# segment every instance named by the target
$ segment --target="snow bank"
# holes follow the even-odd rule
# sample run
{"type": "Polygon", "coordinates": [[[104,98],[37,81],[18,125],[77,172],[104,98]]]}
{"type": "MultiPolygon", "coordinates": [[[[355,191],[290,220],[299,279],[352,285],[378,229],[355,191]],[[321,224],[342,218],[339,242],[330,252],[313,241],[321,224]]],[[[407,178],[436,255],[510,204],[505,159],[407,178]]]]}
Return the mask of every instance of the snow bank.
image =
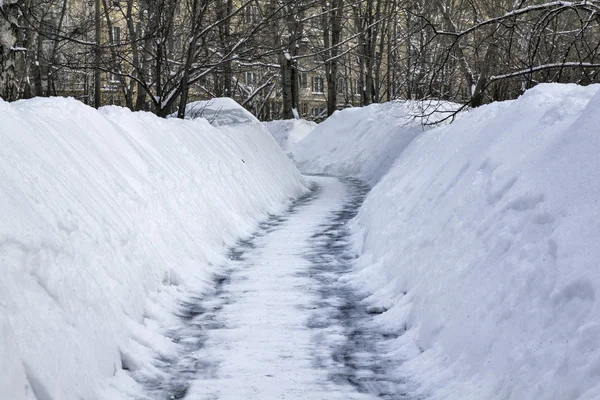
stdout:
{"type": "Polygon", "coordinates": [[[271,133],[283,150],[288,151],[292,150],[297,143],[311,133],[316,128],[317,124],[311,121],[295,119],[288,120],[279,120],[264,122],[263,123],[271,133]]]}
{"type": "Polygon", "coordinates": [[[388,170],[400,152],[431,123],[448,116],[448,111],[456,109],[457,105],[449,103],[431,102],[396,101],[382,104],[374,104],[361,108],[350,108],[338,111],[322,123],[309,135],[298,143],[293,149],[293,157],[302,172],[343,176],[352,176],[360,178],[372,184],[379,180],[388,170]]]}
{"type": "Polygon", "coordinates": [[[148,113],[133,113],[123,108],[107,107],[99,112],[72,99],[36,99],[12,103],[0,102],[0,267],[0,392],[14,399],[111,399],[140,398],[139,387],[122,369],[120,350],[137,342],[137,351],[155,355],[168,350],[171,342],[152,333],[153,319],[187,287],[201,288],[224,257],[225,246],[232,244],[236,237],[253,231],[257,219],[281,209],[284,203],[306,190],[302,177],[260,123],[215,128],[202,119],[190,121],[160,119],[148,113]]]}
{"type": "MultiPolygon", "coordinates": [[[[218,127],[252,123],[259,123],[258,119],[240,105],[234,100],[230,98],[214,98],[209,100],[192,102],[187,104],[185,118],[190,119],[203,118],[213,125],[218,127]]],[[[170,117],[176,117],[176,113],[170,117]]]]}
{"type": "MultiPolygon", "coordinates": [[[[539,85],[515,101],[492,104],[469,112],[453,124],[418,135],[400,156],[386,176],[374,187],[353,223],[358,246],[363,250],[353,282],[374,293],[368,301],[390,309],[376,318],[388,329],[405,333],[394,342],[393,355],[406,360],[399,373],[421,384],[417,394],[437,399],[600,399],[600,296],[595,296],[600,287],[600,129],[600,97],[599,86],[539,85]]],[[[348,119],[344,123],[370,133],[388,129],[371,120],[372,128],[348,119]]],[[[342,157],[338,169],[343,170],[354,163],[342,157]]],[[[365,153],[372,153],[371,144],[364,143],[365,153]]],[[[363,156],[359,154],[356,163],[365,165],[363,156]]],[[[332,135],[339,141],[339,128],[332,135]]],[[[376,168],[372,163],[364,167],[376,168]]]]}

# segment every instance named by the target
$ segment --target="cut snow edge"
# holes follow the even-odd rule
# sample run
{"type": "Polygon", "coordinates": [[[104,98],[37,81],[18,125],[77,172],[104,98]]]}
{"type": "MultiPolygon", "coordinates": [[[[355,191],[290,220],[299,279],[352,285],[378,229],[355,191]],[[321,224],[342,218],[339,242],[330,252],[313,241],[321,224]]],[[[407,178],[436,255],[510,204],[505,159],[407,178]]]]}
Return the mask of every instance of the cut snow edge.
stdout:
{"type": "Polygon", "coordinates": [[[11,394],[11,399],[123,399],[142,395],[141,388],[122,370],[120,350],[125,347],[137,350],[139,364],[130,367],[147,368],[148,373],[159,373],[150,366],[154,355],[172,352],[172,343],[160,334],[161,319],[165,324],[181,296],[192,288],[200,291],[224,259],[225,248],[254,229],[258,220],[282,209],[286,203],[307,190],[303,178],[260,123],[252,123],[216,128],[203,121],[162,120],[149,113],[134,113],[116,106],[95,110],[72,99],[39,99],[0,104],[0,209],[4,211],[0,227],[0,336],[0,392],[11,394]]]}

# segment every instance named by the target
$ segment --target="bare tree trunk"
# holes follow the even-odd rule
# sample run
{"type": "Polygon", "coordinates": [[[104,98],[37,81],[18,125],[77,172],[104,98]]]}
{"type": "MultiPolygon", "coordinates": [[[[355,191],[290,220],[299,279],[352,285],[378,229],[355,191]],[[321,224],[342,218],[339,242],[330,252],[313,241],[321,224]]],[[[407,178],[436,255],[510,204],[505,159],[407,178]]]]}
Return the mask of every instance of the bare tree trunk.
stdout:
{"type": "MultiPolygon", "coordinates": [[[[282,40],[279,36],[277,23],[271,22],[269,31],[269,35],[276,49],[280,46],[281,52],[278,56],[278,60],[280,69],[282,96],[282,104],[283,108],[282,115],[283,119],[289,119],[293,118],[297,115],[299,106],[299,87],[297,65],[297,61],[295,58],[299,53],[299,45],[304,33],[303,17],[304,11],[303,4],[290,0],[286,0],[287,2],[281,7],[282,19],[287,32],[287,37],[286,42],[279,46],[282,40]]],[[[279,6],[277,1],[271,0],[268,4],[268,15],[275,15],[279,6]]]]}
{"type": "Polygon", "coordinates": [[[190,35],[188,42],[187,56],[185,61],[185,65],[182,78],[181,87],[180,101],[178,109],[177,117],[181,119],[185,118],[185,114],[189,93],[190,70],[192,66],[193,58],[197,40],[197,23],[200,18],[198,15],[199,13],[199,0],[193,0],[192,5],[192,23],[190,35]]]}
{"type": "Polygon", "coordinates": [[[17,87],[15,73],[16,53],[14,48],[17,38],[17,16],[18,10],[16,2],[10,1],[4,3],[0,9],[0,97],[7,101],[11,101],[17,99],[17,87]]]}
{"type": "MultiPolygon", "coordinates": [[[[129,49],[131,53],[133,70],[132,75],[139,80],[131,79],[130,82],[128,92],[127,107],[133,110],[139,109],[138,100],[140,100],[140,92],[147,93],[141,85],[145,81],[144,76],[145,75],[143,67],[140,62],[140,57],[138,44],[139,20],[138,23],[138,29],[136,32],[136,24],[133,17],[133,0],[127,0],[127,4],[125,18],[127,29],[130,39],[130,44],[129,49]],[[137,87],[136,99],[134,103],[133,94],[137,87]]],[[[145,98],[140,101],[145,102],[145,98]]],[[[140,4],[140,10],[142,8],[140,4]]]]}
{"type": "MultiPolygon", "coordinates": [[[[149,76],[149,72],[151,67],[149,54],[151,54],[152,44],[152,39],[148,32],[153,32],[156,28],[153,18],[148,18],[146,27],[147,31],[144,37],[138,34],[134,37],[143,41],[143,47],[140,55],[137,51],[133,51],[134,61],[134,66],[137,70],[135,75],[138,79],[136,87],[136,91],[135,110],[147,110],[147,100],[148,92],[152,83],[149,76]]],[[[138,20],[137,29],[134,29],[133,26],[128,27],[129,31],[133,29],[140,34],[145,14],[149,13],[148,1],[143,1],[138,8],[138,20]]],[[[133,6],[133,0],[129,0],[128,7],[128,16],[131,12],[130,10],[133,6]]],[[[137,49],[137,43],[135,40],[131,45],[137,49]]]]}
{"type": "Polygon", "coordinates": [[[327,83],[327,116],[331,115],[337,110],[338,78],[338,66],[339,62],[338,57],[342,34],[341,30],[342,16],[344,4],[344,0],[334,0],[330,1],[326,1],[324,7],[329,4],[331,8],[328,13],[324,15],[324,27],[323,32],[325,52],[325,68],[327,83]]]}
{"type": "Polygon", "coordinates": [[[290,119],[294,118],[293,110],[294,108],[294,97],[292,79],[292,69],[291,60],[285,55],[279,55],[279,61],[281,70],[282,90],[283,119],[290,119]]]}
{"type": "Polygon", "coordinates": [[[34,90],[35,96],[44,96],[43,81],[43,70],[44,66],[42,65],[43,51],[43,46],[42,37],[38,32],[36,40],[37,42],[36,55],[34,63],[34,90]]]}
{"type": "MultiPolygon", "coordinates": [[[[110,59],[108,62],[109,70],[117,77],[120,89],[123,93],[127,107],[131,109],[133,108],[133,100],[132,95],[126,83],[126,80],[121,70],[121,66],[119,60],[119,51],[118,46],[122,43],[116,43],[113,29],[114,25],[111,18],[110,13],[106,12],[105,17],[108,33],[109,51],[110,59]]],[[[107,10],[109,7],[106,0],[102,0],[103,9],[107,10]]]]}
{"type": "Polygon", "coordinates": [[[101,94],[102,85],[101,78],[102,80],[101,63],[101,0],[95,0],[95,58],[94,85],[95,89],[94,92],[94,104],[95,108],[100,108],[102,101],[102,92],[101,94]]]}
{"type": "MultiPolygon", "coordinates": [[[[225,21],[221,25],[220,23],[218,28],[219,34],[220,45],[224,53],[229,53],[231,46],[231,19],[226,17],[233,12],[233,0],[223,0],[222,3],[217,11],[217,19],[225,21]]],[[[232,86],[232,63],[230,59],[224,62],[222,70],[222,76],[221,83],[216,91],[222,91],[223,95],[227,97],[233,97],[232,86]]]]}

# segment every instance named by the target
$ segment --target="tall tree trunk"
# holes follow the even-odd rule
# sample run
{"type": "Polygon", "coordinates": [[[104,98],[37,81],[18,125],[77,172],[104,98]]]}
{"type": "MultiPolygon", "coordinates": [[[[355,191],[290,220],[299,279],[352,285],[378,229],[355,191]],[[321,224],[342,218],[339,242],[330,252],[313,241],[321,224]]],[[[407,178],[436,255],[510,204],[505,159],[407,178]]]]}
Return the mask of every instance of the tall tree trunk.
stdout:
{"type": "Polygon", "coordinates": [[[18,91],[15,74],[16,54],[14,48],[17,38],[17,18],[18,8],[16,2],[12,1],[5,2],[0,9],[0,97],[7,101],[16,100],[18,91]]]}
{"type": "Polygon", "coordinates": [[[100,108],[102,101],[102,96],[101,92],[102,86],[101,80],[102,76],[101,69],[101,22],[101,0],[95,0],[95,52],[94,69],[95,67],[94,76],[94,108],[100,108]]]}
{"type": "MultiPolygon", "coordinates": [[[[146,37],[141,38],[137,33],[135,38],[143,39],[143,46],[139,55],[137,51],[133,51],[134,58],[137,53],[137,65],[133,65],[137,70],[136,76],[137,76],[135,108],[135,111],[148,110],[147,102],[148,96],[148,91],[151,90],[152,82],[149,74],[151,66],[149,54],[151,54],[153,46],[153,41],[146,31],[146,37]]],[[[149,13],[148,1],[143,1],[138,8],[138,22],[135,31],[141,34],[142,22],[146,14],[149,13]]],[[[147,27],[150,32],[156,28],[155,23],[155,19],[149,17],[147,21],[147,27]]],[[[134,0],[128,0],[132,8],[134,0]]],[[[133,42],[132,47],[137,47],[137,43],[133,42]]],[[[129,27],[130,31],[134,27],[129,27]]],[[[128,5],[128,11],[130,6],[128,5]]]]}
{"type": "MultiPolygon", "coordinates": [[[[222,3],[217,11],[217,18],[224,21],[225,22],[218,25],[220,45],[224,54],[228,54],[231,49],[231,26],[232,24],[231,19],[227,18],[233,12],[233,0],[222,0],[222,3]]],[[[233,97],[232,86],[232,80],[233,76],[232,71],[232,60],[228,60],[223,63],[222,70],[221,81],[216,90],[224,96],[229,97],[233,97]]]]}
{"type": "MultiPolygon", "coordinates": [[[[281,52],[278,57],[280,69],[282,97],[282,117],[285,119],[295,118],[298,112],[299,104],[299,87],[297,65],[297,61],[295,58],[299,53],[299,45],[303,35],[303,19],[305,10],[303,4],[298,2],[289,0],[281,7],[278,6],[278,1],[272,0],[267,5],[267,15],[275,15],[280,8],[282,15],[282,19],[287,32],[286,42],[282,43],[282,36],[278,31],[278,25],[273,20],[269,25],[268,34],[275,48],[280,48],[281,52]]],[[[279,19],[275,16],[275,20],[279,19]]]]}
{"type": "Polygon", "coordinates": [[[292,63],[290,59],[284,55],[280,55],[279,58],[281,74],[282,86],[282,104],[283,108],[282,115],[283,119],[290,119],[294,118],[293,110],[294,108],[294,93],[292,81],[292,63]]]}
{"type": "Polygon", "coordinates": [[[338,55],[340,51],[339,46],[341,42],[341,26],[344,0],[333,0],[331,2],[326,0],[326,5],[329,4],[331,8],[328,14],[325,14],[324,29],[323,29],[325,53],[325,68],[327,83],[327,116],[331,115],[337,110],[338,78],[338,63],[339,65],[338,55]]]}

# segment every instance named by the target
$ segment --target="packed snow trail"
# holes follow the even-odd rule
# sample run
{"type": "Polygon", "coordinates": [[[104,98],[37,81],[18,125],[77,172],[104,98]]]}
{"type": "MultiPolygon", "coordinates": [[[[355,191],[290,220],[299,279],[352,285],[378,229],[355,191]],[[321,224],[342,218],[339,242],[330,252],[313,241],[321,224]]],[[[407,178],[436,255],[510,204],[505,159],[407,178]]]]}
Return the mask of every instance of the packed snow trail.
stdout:
{"type": "Polygon", "coordinates": [[[352,399],[407,399],[405,382],[389,379],[387,372],[394,364],[385,357],[385,341],[398,335],[378,332],[371,320],[378,310],[368,309],[360,303],[360,298],[340,278],[349,268],[354,257],[350,249],[345,223],[354,216],[366,193],[366,187],[357,181],[322,177],[310,177],[313,184],[311,193],[299,199],[282,216],[273,216],[261,226],[255,235],[238,243],[230,252],[230,262],[223,275],[217,276],[211,293],[189,299],[182,307],[181,317],[182,325],[171,334],[183,347],[177,360],[158,360],[156,365],[164,371],[165,379],[144,381],[138,376],[147,389],[150,399],[213,399],[232,400],[309,399],[313,400],[352,399]]]}

